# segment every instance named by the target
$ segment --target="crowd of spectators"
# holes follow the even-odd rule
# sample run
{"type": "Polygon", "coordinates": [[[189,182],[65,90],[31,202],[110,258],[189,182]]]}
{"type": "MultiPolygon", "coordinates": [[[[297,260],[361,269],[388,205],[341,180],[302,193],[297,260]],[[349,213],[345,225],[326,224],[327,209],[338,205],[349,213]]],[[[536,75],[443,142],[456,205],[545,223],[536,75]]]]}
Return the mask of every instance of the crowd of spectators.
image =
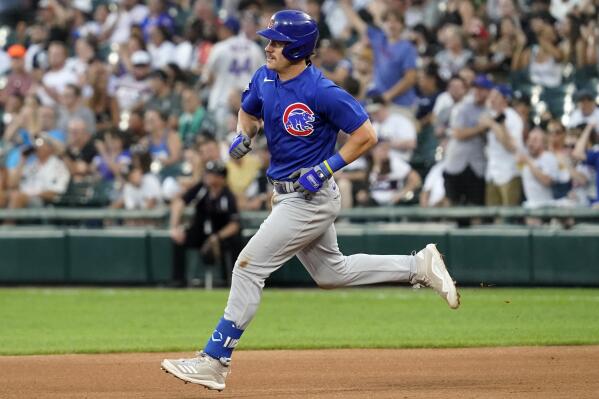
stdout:
{"type": "MultiPolygon", "coordinates": [[[[425,207],[458,205],[591,206],[597,202],[599,155],[599,109],[597,102],[599,51],[598,0],[324,0],[27,0],[0,31],[0,207],[13,208],[52,206],[106,206],[131,209],[152,209],[182,198],[202,180],[206,162],[226,162],[226,181],[241,211],[269,209],[271,188],[265,175],[270,157],[263,138],[254,144],[252,153],[237,161],[227,157],[228,142],[235,133],[240,96],[255,70],[264,63],[264,42],[256,33],[279,8],[303,9],[318,22],[321,35],[312,63],[365,104],[380,140],[372,152],[335,175],[343,194],[343,207],[415,204],[425,207]]],[[[339,133],[340,146],[347,135],[339,133]]]]}

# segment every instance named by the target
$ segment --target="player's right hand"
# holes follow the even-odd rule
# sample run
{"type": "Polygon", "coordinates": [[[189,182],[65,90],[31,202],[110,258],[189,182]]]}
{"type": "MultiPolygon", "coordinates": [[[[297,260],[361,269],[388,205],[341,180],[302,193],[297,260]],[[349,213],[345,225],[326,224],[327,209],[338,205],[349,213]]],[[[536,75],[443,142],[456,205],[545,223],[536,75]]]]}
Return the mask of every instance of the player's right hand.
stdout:
{"type": "Polygon", "coordinates": [[[229,149],[229,153],[232,159],[239,159],[241,158],[251,151],[251,139],[246,135],[240,132],[234,139],[229,149]]]}

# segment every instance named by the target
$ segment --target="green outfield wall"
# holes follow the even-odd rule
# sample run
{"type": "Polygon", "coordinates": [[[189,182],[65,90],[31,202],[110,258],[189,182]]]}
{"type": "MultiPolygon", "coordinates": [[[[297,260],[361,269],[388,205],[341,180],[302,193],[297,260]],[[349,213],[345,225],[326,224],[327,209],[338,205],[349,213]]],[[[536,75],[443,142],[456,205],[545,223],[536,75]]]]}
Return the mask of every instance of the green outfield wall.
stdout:
{"type": "MultiPolygon", "coordinates": [[[[406,228],[399,225],[338,226],[339,246],[344,253],[408,254],[420,249],[430,242],[436,242],[443,253],[454,277],[461,285],[530,286],[599,286],[599,228],[576,230],[531,229],[524,227],[486,227],[466,229],[439,227],[406,228]]],[[[137,284],[150,285],[168,282],[171,269],[171,244],[167,230],[133,229],[63,229],[46,227],[37,229],[19,229],[0,231],[0,284],[137,284]]],[[[268,285],[313,285],[312,280],[295,258],[271,276],[268,285]]],[[[206,268],[191,252],[188,257],[191,273],[201,279],[206,268]]],[[[254,230],[244,230],[246,240],[253,234],[254,230]]],[[[219,273],[215,272],[217,283],[219,273]]]]}

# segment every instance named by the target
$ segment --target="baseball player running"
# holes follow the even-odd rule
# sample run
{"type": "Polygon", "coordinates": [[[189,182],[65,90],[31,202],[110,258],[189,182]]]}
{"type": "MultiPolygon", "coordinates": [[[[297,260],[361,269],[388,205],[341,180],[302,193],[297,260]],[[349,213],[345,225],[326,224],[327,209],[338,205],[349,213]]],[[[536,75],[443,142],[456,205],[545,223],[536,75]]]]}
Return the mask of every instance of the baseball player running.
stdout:
{"type": "Polygon", "coordinates": [[[284,10],[273,15],[267,28],[257,32],[270,41],[266,47],[266,65],[257,70],[243,94],[238,125],[238,135],[232,143],[229,152],[232,158],[241,158],[251,150],[251,143],[262,123],[272,159],[267,173],[274,186],[273,210],[239,255],[233,271],[232,284],[225,312],[202,351],[193,359],[163,359],[162,368],[182,380],[202,385],[210,389],[223,390],[230,367],[232,352],[258,309],[265,280],[295,254],[319,286],[328,288],[390,282],[407,282],[432,287],[453,310],[459,307],[459,294],[435,245],[431,243],[414,255],[375,255],[359,254],[344,256],[338,247],[334,222],[340,209],[340,194],[332,174],[365,153],[377,143],[376,135],[364,109],[353,97],[326,78],[310,61],[318,36],[317,23],[302,11],[284,10]],[[339,129],[351,135],[344,146],[335,154],[335,143],[339,129]]]}

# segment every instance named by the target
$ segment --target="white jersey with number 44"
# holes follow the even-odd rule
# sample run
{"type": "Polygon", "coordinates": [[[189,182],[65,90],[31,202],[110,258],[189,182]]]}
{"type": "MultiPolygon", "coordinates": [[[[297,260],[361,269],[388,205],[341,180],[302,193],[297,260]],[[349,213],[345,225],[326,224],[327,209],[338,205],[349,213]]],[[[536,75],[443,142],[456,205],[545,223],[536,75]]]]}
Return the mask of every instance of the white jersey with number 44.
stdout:
{"type": "Polygon", "coordinates": [[[208,104],[208,109],[214,110],[227,105],[229,96],[232,90],[241,91],[246,87],[252,76],[255,70],[265,63],[265,58],[263,50],[254,42],[248,39],[242,34],[240,34],[215,44],[210,53],[206,66],[207,72],[211,74],[214,78],[208,104]]]}

